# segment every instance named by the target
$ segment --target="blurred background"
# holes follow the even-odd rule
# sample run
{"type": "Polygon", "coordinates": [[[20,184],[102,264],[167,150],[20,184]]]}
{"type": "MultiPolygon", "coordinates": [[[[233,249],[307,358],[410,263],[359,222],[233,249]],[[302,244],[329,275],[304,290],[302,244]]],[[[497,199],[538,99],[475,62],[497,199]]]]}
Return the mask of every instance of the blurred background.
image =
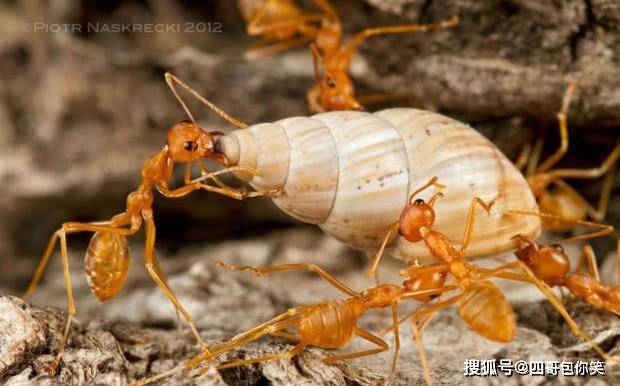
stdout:
{"type": "MultiPolygon", "coordinates": [[[[307,114],[305,91],[313,84],[311,55],[305,46],[257,61],[244,61],[243,54],[257,42],[248,36],[234,1],[208,1],[117,0],[102,2],[79,0],[10,0],[0,3],[0,262],[0,291],[18,294],[25,286],[48,239],[64,220],[88,221],[106,219],[124,209],[126,195],[137,186],[143,161],[163,145],[167,128],[186,117],[163,81],[164,71],[169,70],[243,122],[254,123],[307,114]],[[104,27],[117,23],[180,25],[180,32],[109,32],[104,27]],[[206,23],[204,33],[184,30],[184,23],[206,23]]],[[[513,161],[524,145],[546,134],[544,152],[549,155],[558,145],[556,114],[569,77],[580,80],[569,113],[570,149],[561,166],[590,167],[600,164],[620,137],[620,5],[612,0],[544,2],[525,0],[484,1],[470,0],[427,1],[423,0],[340,0],[331,2],[340,13],[347,35],[371,26],[437,21],[457,14],[461,21],[455,30],[370,38],[362,47],[351,70],[359,94],[390,93],[404,96],[394,104],[439,111],[469,123],[492,139],[513,161]]],[[[177,248],[262,235],[278,229],[309,226],[297,223],[277,210],[268,198],[239,202],[201,191],[180,200],[167,200],[157,196],[154,207],[158,229],[157,251],[172,259],[177,248]]],[[[201,105],[191,102],[192,109],[206,129],[227,131],[233,129],[201,105]]],[[[620,226],[620,190],[616,179],[606,222],[620,226]]],[[[574,186],[593,203],[597,203],[600,181],[574,182],[574,186]]],[[[76,267],[85,250],[89,235],[74,235],[69,242],[76,267]]],[[[615,240],[608,238],[594,243],[600,260],[612,254],[615,240]]],[[[141,246],[134,248],[135,265],[140,265],[141,246]]],[[[312,1],[299,1],[299,5],[312,9],[312,1]]],[[[382,106],[368,106],[371,111],[382,106]]]]}

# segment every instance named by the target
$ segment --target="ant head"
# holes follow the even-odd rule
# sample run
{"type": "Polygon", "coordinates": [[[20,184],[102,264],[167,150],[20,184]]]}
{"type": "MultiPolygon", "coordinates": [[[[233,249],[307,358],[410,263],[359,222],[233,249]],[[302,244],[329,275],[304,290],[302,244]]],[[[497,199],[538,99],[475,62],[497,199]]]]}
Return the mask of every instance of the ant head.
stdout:
{"type": "Polygon", "coordinates": [[[431,229],[435,220],[435,212],[431,204],[426,202],[422,199],[416,199],[405,208],[400,217],[400,225],[399,230],[401,235],[411,242],[417,242],[422,240],[423,236],[421,233],[422,228],[431,229]]]}
{"type": "Polygon", "coordinates": [[[324,74],[321,79],[320,84],[320,97],[321,105],[325,107],[329,110],[362,110],[363,108],[354,96],[355,92],[353,83],[346,73],[340,74],[324,74]]]}
{"type": "Polygon", "coordinates": [[[214,144],[213,134],[201,129],[196,123],[184,121],[173,126],[168,130],[167,139],[167,147],[169,154],[173,161],[178,162],[192,162],[207,157],[213,154],[214,144]]]}
{"type": "Polygon", "coordinates": [[[521,236],[516,238],[520,241],[528,244],[521,249],[514,252],[517,258],[527,265],[535,275],[550,285],[558,284],[568,272],[570,268],[570,261],[562,246],[558,244],[548,246],[538,245],[528,238],[521,236]]]}

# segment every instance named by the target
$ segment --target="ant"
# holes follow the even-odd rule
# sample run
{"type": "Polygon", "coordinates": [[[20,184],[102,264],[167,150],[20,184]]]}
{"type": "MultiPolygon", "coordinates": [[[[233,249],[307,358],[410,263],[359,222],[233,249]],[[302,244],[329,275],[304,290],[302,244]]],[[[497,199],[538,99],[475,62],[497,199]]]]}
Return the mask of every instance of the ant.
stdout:
{"type": "Polygon", "coordinates": [[[232,188],[225,185],[218,179],[217,175],[241,170],[257,176],[257,171],[246,167],[230,167],[210,173],[202,163],[206,158],[213,159],[226,167],[227,162],[224,156],[214,152],[215,137],[223,134],[215,131],[208,132],[200,127],[175,89],[175,83],[179,84],[217,112],[221,116],[233,124],[243,125],[200,96],[171,74],[166,72],[164,79],[191,120],[177,123],[169,129],[165,146],[144,163],[141,173],[141,182],[137,189],[127,196],[125,211],[114,216],[109,220],[84,223],[78,222],[65,222],[51,237],[24,296],[30,295],[38,284],[59,239],[68,307],[68,314],[63,338],[55,358],[49,366],[50,373],[55,373],[70,334],[72,321],[76,312],[72,289],[66,238],[68,234],[83,232],[95,232],[90,241],[85,261],[85,271],[90,289],[99,301],[103,302],[116,296],[122,288],[126,279],[130,256],[126,237],[136,233],[145,225],[145,266],[150,275],[174,306],[177,312],[183,316],[203,351],[208,352],[207,346],[201,338],[190,316],[180,303],[169,287],[154,251],[156,230],[152,208],[154,198],[153,187],[166,198],[182,197],[196,190],[206,190],[222,194],[240,200],[245,198],[278,193],[273,191],[261,192],[249,192],[232,188]],[[175,163],[185,163],[184,186],[171,190],[169,185],[175,163]],[[198,162],[202,173],[202,180],[213,179],[218,186],[213,186],[197,181],[190,180],[191,165],[198,162]]]}
{"type": "Polygon", "coordinates": [[[369,310],[376,308],[391,308],[393,321],[394,347],[391,369],[386,381],[394,375],[399,350],[398,311],[398,304],[401,300],[436,293],[434,289],[423,291],[409,291],[400,286],[392,284],[379,284],[360,292],[355,291],[315,264],[299,263],[286,264],[270,267],[238,266],[226,264],[220,261],[218,267],[235,271],[248,271],[260,276],[282,271],[305,270],[314,273],[331,285],[349,296],[347,299],[329,301],[292,308],[268,321],[234,337],[227,341],[211,347],[210,353],[202,353],[173,369],[138,382],[133,385],[142,385],[153,382],[177,372],[192,368],[203,362],[210,362],[216,357],[267,335],[283,337],[298,342],[293,348],[283,353],[255,358],[231,361],[217,366],[218,370],[256,363],[291,358],[299,354],[309,345],[330,349],[338,349],[344,347],[356,336],[375,344],[378,348],[352,353],[331,356],[324,359],[325,364],[381,353],[390,349],[386,341],[357,325],[358,318],[369,310]],[[297,334],[285,332],[288,328],[297,328],[297,334]]]}
{"type": "Polygon", "coordinates": [[[514,237],[523,247],[515,252],[517,258],[528,266],[536,276],[550,286],[560,286],[566,288],[574,295],[583,299],[596,307],[605,308],[620,315],[620,286],[606,286],[601,283],[594,253],[590,245],[584,245],[575,273],[569,273],[570,267],[570,261],[563,248],[559,243],[549,246],[536,244],[531,238],[521,235],[514,237]],[[588,274],[578,273],[583,269],[584,260],[587,264],[588,274]]]}
{"type": "Polygon", "coordinates": [[[613,150],[599,167],[588,169],[552,169],[562,158],[568,150],[568,139],[567,116],[571,99],[577,84],[575,80],[571,79],[563,97],[561,108],[557,115],[560,138],[560,147],[542,163],[538,165],[543,142],[539,139],[532,150],[530,146],[526,146],[516,162],[517,168],[522,169],[527,165],[526,178],[537,200],[541,212],[557,215],[559,219],[549,218],[542,218],[543,224],[547,229],[557,231],[572,231],[577,225],[561,219],[584,219],[588,216],[594,220],[599,222],[603,220],[606,213],[613,182],[615,164],[620,156],[620,143],[617,144],[613,150]],[[600,195],[598,209],[593,207],[580,194],[564,181],[565,178],[582,179],[594,179],[606,175],[600,195]],[[551,190],[551,185],[556,188],[551,190]]]}
{"type": "MultiPolygon", "coordinates": [[[[458,25],[458,18],[454,17],[446,21],[430,24],[417,24],[372,28],[366,29],[354,35],[347,45],[342,46],[342,24],[337,12],[327,0],[314,0],[315,4],[321,9],[321,13],[305,13],[297,7],[292,0],[237,0],[238,7],[247,23],[247,34],[253,36],[262,36],[264,39],[281,42],[268,46],[246,52],[246,58],[256,59],[297,46],[312,42],[311,49],[313,57],[315,85],[306,93],[309,109],[313,113],[336,110],[363,110],[362,106],[355,96],[354,85],[348,74],[351,63],[359,45],[369,37],[384,34],[391,34],[437,30],[452,27],[458,25]],[[322,68],[322,75],[319,69],[319,63],[322,68]]],[[[382,99],[374,96],[368,100],[382,99]]]]}
{"type": "Polygon", "coordinates": [[[429,24],[415,24],[396,26],[369,28],[355,34],[346,45],[342,46],[342,26],[338,16],[335,12],[326,12],[326,17],[322,19],[321,27],[316,36],[315,41],[311,46],[314,64],[314,75],[316,84],[308,90],[306,95],[310,111],[314,113],[337,110],[363,110],[362,106],[355,96],[354,85],[348,73],[353,58],[360,44],[370,37],[383,34],[394,34],[412,32],[421,32],[444,29],[456,26],[459,18],[453,16],[450,20],[429,24]],[[322,74],[320,74],[318,63],[322,68],[322,74]]]}
{"type": "Polygon", "coordinates": [[[483,269],[467,263],[465,253],[472,235],[476,207],[480,206],[489,214],[496,199],[486,202],[477,196],[473,198],[468,210],[466,226],[459,251],[455,248],[450,240],[443,234],[434,230],[435,214],[434,207],[437,201],[444,195],[440,192],[435,193],[428,202],[418,198],[414,201],[415,196],[430,187],[445,188],[437,182],[437,177],[433,177],[412,194],[398,221],[390,228],[368,272],[370,278],[374,277],[378,265],[388,242],[396,231],[409,242],[424,242],[432,256],[441,262],[424,266],[411,266],[400,271],[407,279],[403,287],[410,291],[421,290],[436,290],[432,295],[424,294],[412,297],[416,300],[428,303],[445,292],[459,290],[459,294],[425,307],[409,315],[399,322],[409,319],[413,322],[414,337],[419,349],[426,381],[431,383],[429,366],[423,353],[417,321],[421,319],[422,325],[438,310],[459,303],[461,317],[470,328],[487,339],[502,342],[509,342],[513,340],[516,329],[516,318],[512,307],[497,286],[488,279],[495,277],[531,283],[537,286],[555,308],[560,312],[575,334],[580,336],[587,342],[604,358],[611,358],[579,328],[559,301],[544,282],[536,277],[527,265],[520,261],[505,263],[493,269],[483,269]],[[445,285],[448,272],[458,284],[452,285],[445,285]],[[523,274],[510,271],[514,269],[522,270],[523,274]]]}
{"type": "MultiPolygon", "coordinates": [[[[271,45],[247,51],[245,55],[246,59],[254,60],[298,46],[304,45],[313,41],[319,29],[317,24],[326,16],[322,13],[306,13],[297,7],[294,0],[237,0],[237,5],[243,18],[247,23],[246,33],[251,36],[259,36],[264,39],[262,43],[273,41],[278,42],[271,45]]],[[[326,13],[336,13],[326,0],[315,0],[316,4],[326,13]]]]}

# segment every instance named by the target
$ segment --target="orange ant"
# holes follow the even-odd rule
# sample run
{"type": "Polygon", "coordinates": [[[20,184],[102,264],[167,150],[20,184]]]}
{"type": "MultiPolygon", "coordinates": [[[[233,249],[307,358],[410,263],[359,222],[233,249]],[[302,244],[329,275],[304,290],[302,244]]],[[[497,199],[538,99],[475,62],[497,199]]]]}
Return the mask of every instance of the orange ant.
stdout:
{"type": "Polygon", "coordinates": [[[401,300],[436,293],[435,289],[411,292],[398,285],[388,284],[380,284],[360,292],[353,290],[317,265],[302,263],[285,264],[272,267],[234,266],[219,262],[218,266],[228,270],[253,272],[259,276],[281,271],[306,270],[314,273],[331,285],[350,297],[346,299],[324,302],[292,308],[268,321],[234,337],[227,341],[211,347],[210,353],[202,353],[173,369],[138,382],[133,385],[142,385],[153,382],[177,372],[195,367],[202,362],[210,362],[216,357],[248,343],[269,335],[282,337],[299,342],[293,348],[283,353],[255,358],[232,361],[218,366],[218,370],[256,363],[291,358],[299,354],[309,345],[330,349],[342,348],[350,342],[353,337],[357,336],[377,345],[378,348],[353,353],[331,356],[323,360],[326,364],[380,353],[390,349],[386,341],[357,325],[358,318],[372,308],[391,308],[393,321],[394,349],[390,373],[386,379],[390,379],[394,374],[399,350],[398,311],[398,304],[401,300]],[[292,334],[284,331],[290,328],[296,328],[298,333],[292,334]]]}
{"type": "MultiPolygon", "coordinates": [[[[73,318],[76,312],[71,283],[66,235],[80,232],[94,232],[89,244],[85,262],[85,271],[91,291],[102,302],[115,297],[123,287],[127,274],[130,256],[126,238],[138,232],[144,223],[146,236],[145,247],[145,266],[150,275],[174,306],[177,312],[183,315],[200,346],[206,352],[208,348],[201,338],[190,316],[180,303],[167,284],[154,251],[156,229],[153,216],[152,205],[154,198],[153,187],[168,199],[182,197],[196,190],[206,190],[222,194],[239,200],[266,194],[277,194],[277,192],[250,192],[234,189],[223,184],[216,176],[221,174],[241,170],[256,175],[257,171],[244,167],[231,167],[210,173],[201,162],[207,158],[213,159],[223,165],[228,164],[224,156],[214,152],[215,137],[223,133],[213,131],[209,132],[200,127],[177,92],[174,86],[175,82],[196,95],[198,94],[168,72],[165,76],[168,85],[179,102],[188,115],[191,121],[178,123],[169,129],[165,146],[145,162],[141,172],[141,182],[137,189],[127,196],[125,211],[112,217],[109,221],[101,221],[85,223],[75,222],[65,222],[51,237],[24,296],[28,296],[38,284],[51,256],[57,241],[60,240],[61,255],[68,306],[68,315],[63,338],[55,358],[50,365],[50,372],[55,373],[69,336],[73,318]],[[172,177],[174,163],[185,163],[184,186],[171,190],[168,185],[172,177]],[[201,182],[189,180],[192,163],[200,162],[202,176],[201,180],[213,179],[218,186],[211,186],[201,182]]],[[[199,99],[211,107],[221,116],[233,124],[243,125],[198,95],[199,99]]]]}
{"type": "Polygon", "coordinates": [[[355,96],[354,85],[348,74],[352,59],[359,45],[369,37],[384,34],[391,34],[437,30],[452,27],[458,25],[458,18],[454,17],[447,21],[430,24],[417,24],[372,28],[366,29],[354,35],[347,45],[342,46],[342,24],[336,11],[328,0],[314,0],[315,4],[321,9],[321,13],[303,13],[292,0],[237,0],[238,7],[247,23],[247,34],[253,36],[261,36],[266,40],[281,41],[269,46],[248,51],[245,56],[253,60],[297,46],[312,42],[311,48],[314,62],[314,75],[316,84],[307,92],[307,99],[310,111],[314,113],[335,110],[363,110],[362,106],[355,96]],[[320,75],[319,63],[324,71],[320,75]]]}
{"type": "Polygon", "coordinates": [[[560,244],[546,246],[537,244],[529,237],[519,235],[514,238],[525,246],[515,252],[518,259],[526,264],[536,276],[550,286],[559,286],[567,288],[572,294],[583,299],[596,307],[605,308],[620,315],[620,286],[606,286],[601,283],[594,253],[590,245],[584,245],[575,273],[569,273],[570,267],[570,261],[563,248],[560,244]],[[588,269],[588,274],[579,273],[586,261],[588,269]]]}
{"type": "Polygon", "coordinates": [[[552,169],[562,158],[568,150],[568,140],[567,117],[569,105],[577,83],[575,80],[571,80],[563,97],[561,108],[557,115],[561,143],[559,148],[537,167],[542,149],[542,138],[537,142],[530,156],[531,147],[526,146],[515,164],[519,169],[523,169],[527,164],[526,178],[538,202],[541,212],[553,214],[559,217],[558,219],[550,218],[542,218],[543,224],[547,229],[558,231],[570,231],[574,229],[576,224],[561,219],[585,219],[588,215],[595,221],[602,221],[605,215],[613,182],[613,176],[616,162],[620,156],[620,142],[599,167],[588,169],[552,169]],[[598,209],[591,206],[580,194],[564,181],[564,178],[583,179],[593,179],[601,177],[606,174],[599,200],[598,209]],[[551,186],[556,188],[550,191],[551,186]]]}
{"type": "MultiPolygon", "coordinates": [[[[244,55],[248,59],[257,59],[311,42],[315,37],[318,31],[318,24],[325,16],[321,13],[306,13],[297,7],[294,0],[237,0],[237,5],[243,18],[247,23],[246,31],[249,36],[261,36],[265,42],[272,41],[279,42],[268,46],[250,50],[244,55]]],[[[316,4],[325,11],[334,12],[331,6],[325,0],[315,0],[316,4]]]]}
{"type": "Polygon", "coordinates": [[[479,268],[466,262],[466,250],[472,235],[476,206],[480,206],[489,214],[495,201],[486,202],[477,196],[473,198],[468,210],[466,226],[459,251],[445,235],[434,230],[435,215],[434,206],[439,198],[443,196],[442,192],[435,193],[427,203],[421,199],[413,200],[417,194],[432,186],[443,188],[437,181],[437,177],[433,177],[410,196],[407,207],[402,212],[399,220],[389,230],[368,272],[370,277],[374,277],[378,265],[387,244],[396,231],[409,242],[424,242],[432,256],[442,262],[425,266],[412,266],[402,270],[400,274],[408,278],[403,287],[409,291],[420,290],[435,290],[432,295],[424,294],[411,297],[422,302],[429,302],[443,293],[457,289],[461,293],[423,308],[404,318],[401,322],[409,318],[413,321],[414,337],[417,342],[427,382],[431,384],[430,372],[419,337],[418,320],[424,323],[424,319],[428,320],[438,310],[459,302],[461,317],[470,328],[487,339],[502,342],[509,342],[513,340],[516,329],[516,318],[512,307],[499,289],[488,279],[495,277],[532,283],[536,285],[556,309],[560,312],[575,334],[580,336],[587,342],[604,358],[610,357],[588,337],[576,324],[563,306],[543,281],[537,278],[527,265],[520,261],[505,263],[491,270],[479,268]],[[445,285],[448,272],[458,284],[445,285]],[[509,271],[519,268],[524,274],[509,271]]]}
{"type": "Polygon", "coordinates": [[[336,110],[363,110],[362,106],[355,96],[354,85],[348,73],[352,60],[360,44],[370,37],[382,34],[394,34],[412,32],[420,32],[443,29],[453,27],[458,24],[458,18],[453,16],[450,20],[429,24],[415,24],[396,26],[369,28],[355,34],[347,44],[342,47],[342,26],[338,16],[332,9],[322,20],[320,29],[316,36],[315,41],[311,46],[314,62],[314,75],[316,84],[307,93],[307,99],[310,111],[315,113],[336,110]],[[318,68],[319,62],[323,70],[321,75],[318,68]]]}

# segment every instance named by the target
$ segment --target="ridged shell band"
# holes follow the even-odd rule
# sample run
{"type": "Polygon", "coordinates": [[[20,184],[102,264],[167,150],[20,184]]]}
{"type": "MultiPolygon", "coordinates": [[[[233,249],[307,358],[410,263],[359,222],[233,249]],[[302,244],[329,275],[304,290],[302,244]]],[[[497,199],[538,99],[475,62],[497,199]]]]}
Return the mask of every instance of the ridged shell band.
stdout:
{"type": "MultiPolygon", "coordinates": [[[[379,246],[389,226],[398,219],[410,193],[435,175],[446,187],[443,198],[436,205],[437,218],[435,229],[445,234],[457,245],[462,238],[469,204],[475,195],[487,201],[499,196],[490,216],[478,209],[472,241],[468,250],[468,256],[485,255],[510,250],[513,245],[512,237],[517,234],[536,236],[541,228],[537,217],[507,215],[509,209],[536,210],[537,206],[530,189],[519,171],[492,143],[466,124],[432,112],[407,108],[394,108],[373,113],[344,111],[318,114],[311,117],[293,117],[270,124],[254,125],[245,130],[237,130],[227,137],[238,147],[230,153],[239,154],[238,164],[258,168],[262,175],[249,181],[258,190],[284,188],[284,195],[273,200],[287,214],[302,221],[318,225],[328,234],[357,248],[371,250],[379,246]]],[[[400,238],[388,253],[407,259],[428,257],[428,252],[423,243],[412,244],[400,238]]],[[[428,199],[436,190],[432,188],[421,193],[419,198],[428,199]]]]}

